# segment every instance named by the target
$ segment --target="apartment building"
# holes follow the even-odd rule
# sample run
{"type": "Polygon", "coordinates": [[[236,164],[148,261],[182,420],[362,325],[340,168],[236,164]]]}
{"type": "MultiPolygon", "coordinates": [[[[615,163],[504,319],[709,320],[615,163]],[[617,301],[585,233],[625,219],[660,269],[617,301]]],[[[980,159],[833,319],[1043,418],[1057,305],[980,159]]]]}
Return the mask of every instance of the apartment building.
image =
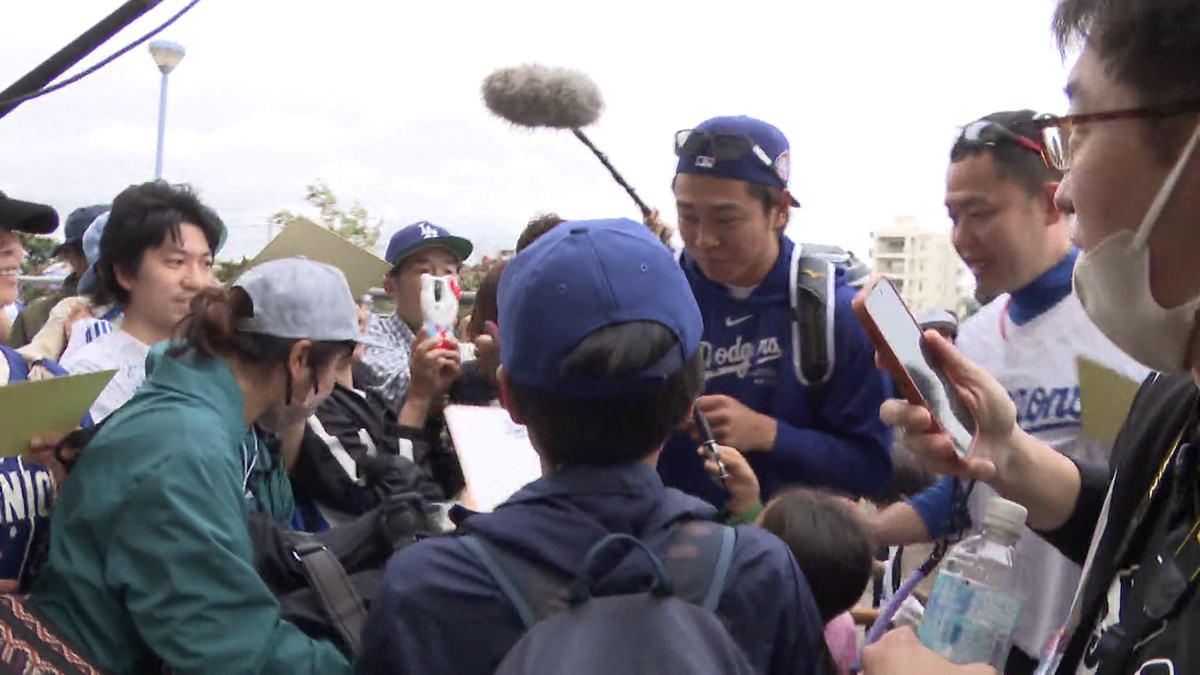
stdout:
{"type": "Polygon", "coordinates": [[[870,253],[875,272],[889,278],[895,285],[908,307],[915,313],[934,308],[950,310],[962,316],[967,308],[971,295],[969,289],[969,273],[954,248],[949,233],[926,230],[914,217],[898,217],[891,226],[872,233],[872,249],[870,253]]]}

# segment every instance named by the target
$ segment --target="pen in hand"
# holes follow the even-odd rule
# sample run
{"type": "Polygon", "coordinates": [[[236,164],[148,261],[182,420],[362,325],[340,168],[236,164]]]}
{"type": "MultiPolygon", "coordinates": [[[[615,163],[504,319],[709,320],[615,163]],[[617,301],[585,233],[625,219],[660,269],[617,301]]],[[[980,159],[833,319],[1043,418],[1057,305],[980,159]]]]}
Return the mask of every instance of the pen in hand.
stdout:
{"type": "Polygon", "coordinates": [[[707,420],[697,403],[693,409],[694,419],[701,437],[701,445],[705,450],[710,460],[714,462],[718,468],[720,480],[728,491],[729,474],[720,458],[717,443],[707,420]]]}

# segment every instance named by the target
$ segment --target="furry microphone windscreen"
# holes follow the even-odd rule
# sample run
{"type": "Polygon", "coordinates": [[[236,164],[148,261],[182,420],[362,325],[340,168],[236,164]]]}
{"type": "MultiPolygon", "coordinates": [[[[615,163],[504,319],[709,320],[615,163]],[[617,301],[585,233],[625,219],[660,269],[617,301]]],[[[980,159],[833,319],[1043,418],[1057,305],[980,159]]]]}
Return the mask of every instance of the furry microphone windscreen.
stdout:
{"type": "Polygon", "coordinates": [[[485,105],[496,115],[516,125],[533,128],[580,129],[596,122],[604,108],[603,98],[597,85],[585,74],[579,71],[558,67],[550,67],[538,64],[526,64],[520,66],[500,69],[489,75],[483,82],[482,92],[485,105]]]}

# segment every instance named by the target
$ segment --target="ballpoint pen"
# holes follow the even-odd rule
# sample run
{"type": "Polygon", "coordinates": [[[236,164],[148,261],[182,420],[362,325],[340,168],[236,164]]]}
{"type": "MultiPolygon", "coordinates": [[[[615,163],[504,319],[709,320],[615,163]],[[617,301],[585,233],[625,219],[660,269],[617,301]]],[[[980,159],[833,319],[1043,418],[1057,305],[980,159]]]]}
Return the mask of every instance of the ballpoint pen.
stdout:
{"type": "Polygon", "coordinates": [[[693,408],[694,419],[701,435],[701,444],[710,460],[716,463],[719,473],[719,477],[724,486],[728,489],[728,481],[729,475],[720,457],[717,443],[707,420],[697,403],[693,408]]]}

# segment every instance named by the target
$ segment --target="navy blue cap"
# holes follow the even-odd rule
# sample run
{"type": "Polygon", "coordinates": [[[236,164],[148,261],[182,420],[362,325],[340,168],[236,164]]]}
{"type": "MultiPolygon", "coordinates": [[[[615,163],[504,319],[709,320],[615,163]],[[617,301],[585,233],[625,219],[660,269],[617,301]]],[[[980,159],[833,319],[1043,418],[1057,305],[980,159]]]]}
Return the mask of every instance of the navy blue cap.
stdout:
{"type": "Polygon", "coordinates": [[[555,227],[510,261],[502,276],[498,296],[501,363],[509,378],[522,386],[571,398],[619,396],[663,381],[680,369],[698,348],[703,330],[703,319],[686,278],[678,262],[644,224],[627,219],[570,221],[555,227]],[[600,380],[562,376],[558,365],[584,338],[603,327],[635,321],[652,321],[663,325],[675,335],[679,346],[646,371],[620,380],[600,380]]]}
{"type": "Polygon", "coordinates": [[[65,222],[63,229],[64,243],[54,250],[53,255],[58,256],[66,246],[72,244],[82,245],[84,235],[94,220],[99,216],[109,210],[109,205],[92,205],[78,208],[71,212],[65,222]]]}
{"type": "Polygon", "coordinates": [[[459,256],[460,262],[466,260],[474,249],[472,243],[466,239],[452,235],[444,228],[426,221],[420,221],[402,228],[393,235],[387,247],[385,258],[393,267],[418,250],[434,246],[446,248],[459,256]]]}
{"type": "MultiPolygon", "coordinates": [[[[787,186],[790,176],[790,145],[784,133],[773,125],[758,119],[743,115],[717,117],[707,120],[695,127],[694,131],[737,134],[750,137],[766,155],[765,161],[753,152],[748,152],[737,161],[717,161],[710,157],[698,156],[679,156],[676,173],[703,175],[777,187],[787,186]],[[773,166],[768,168],[767,160],[773,166]]],[[[792,206],[799,206],[798,202],[792,197],[792,206]]]]}

